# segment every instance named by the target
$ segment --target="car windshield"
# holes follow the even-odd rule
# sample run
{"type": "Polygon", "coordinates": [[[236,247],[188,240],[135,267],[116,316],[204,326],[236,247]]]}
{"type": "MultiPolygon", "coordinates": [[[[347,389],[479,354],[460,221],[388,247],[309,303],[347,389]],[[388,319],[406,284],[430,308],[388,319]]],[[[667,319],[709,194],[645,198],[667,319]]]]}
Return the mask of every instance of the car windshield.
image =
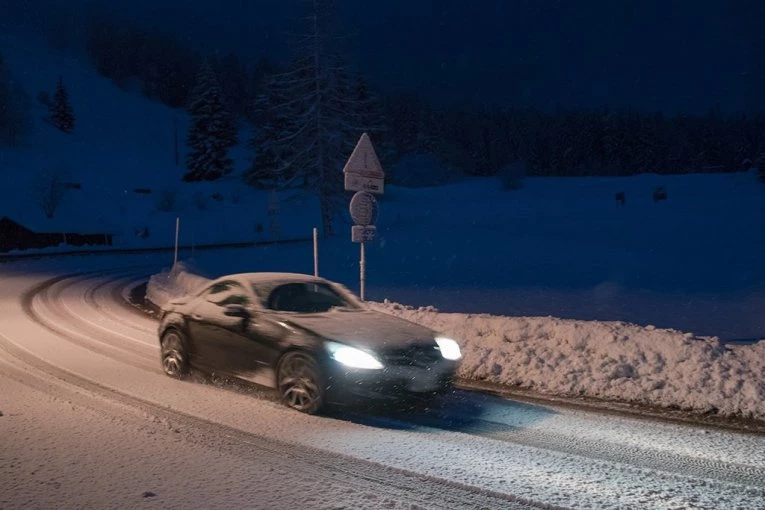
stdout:
{"type": "Polygon", "coordinates": [[[320,282],[295,282],[280,285],[271,291],[266,303],[266,308],[277,311],[303,313],[319,313],[326,312],[332,309],[359,309],[358,305],[328,283],[320,282]]]}

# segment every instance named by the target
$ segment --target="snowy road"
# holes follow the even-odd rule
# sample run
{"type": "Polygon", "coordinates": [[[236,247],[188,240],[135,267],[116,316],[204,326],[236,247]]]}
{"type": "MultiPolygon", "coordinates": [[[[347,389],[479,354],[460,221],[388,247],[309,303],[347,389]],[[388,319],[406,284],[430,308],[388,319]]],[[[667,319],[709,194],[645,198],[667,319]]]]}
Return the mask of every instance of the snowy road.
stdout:
{"type": "Polygon", "coordinates": [[[458,392],[443,411],[412,416],[390,414],[310,417],[282,408],[269,393],[226,385],[179,382],[165,377],[159,368],[155,321],[124,304],[122,295],[160,266],[148,258],[122,257],[87,262],[91,271],[80,273],[82,261],[59,262],[54,270],[38,261],[1,269],[0,309],[0,508],[122,508],[152,502],[164,508],[246,507],[251,508],[522,508],[532,507],[649,508],[765,508],[765,437],[549,406],[524,404],[470,392],[458,392]]]}

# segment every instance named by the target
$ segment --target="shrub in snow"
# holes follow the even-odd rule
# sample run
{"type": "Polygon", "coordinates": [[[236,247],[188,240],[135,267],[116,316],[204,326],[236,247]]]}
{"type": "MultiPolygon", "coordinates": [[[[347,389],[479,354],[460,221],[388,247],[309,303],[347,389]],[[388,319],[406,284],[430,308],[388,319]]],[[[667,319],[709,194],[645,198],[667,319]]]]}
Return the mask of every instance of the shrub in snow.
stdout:
{"type": "Polygon", "coordinates": [[[148,226],[142,226],[144,227],[139,227],[133,230],[136,237],[143,239],[145,239],[149,237],[149,230],[148,226]]]}

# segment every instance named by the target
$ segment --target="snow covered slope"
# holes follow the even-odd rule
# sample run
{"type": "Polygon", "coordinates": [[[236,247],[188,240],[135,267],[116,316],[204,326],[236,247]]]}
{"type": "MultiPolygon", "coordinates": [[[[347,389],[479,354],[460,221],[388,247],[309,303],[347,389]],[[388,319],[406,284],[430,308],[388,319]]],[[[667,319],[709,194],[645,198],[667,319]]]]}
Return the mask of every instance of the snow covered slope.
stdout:
{"type": "MultiPolygon", "coordinates": [[[[121,247],[151,247],[172,245],[176,216],[183,217],[187,243],[245,242],[270,237],[268,209],[270,194],[255,191],[241,182],[240,173],[249,163],[249,154],[242,143],[234,152],[237,172],[220,181],[212,183],[182,184],[188,118],[185,111],[172,109],[141,96],[139,83],[124,90],[97,74],[85,57],[58,52],[28,39],[0,37],[0,47],[12,75],[33,99],[34,127],[22,147],[0,147],[0,174],[4,183],[0,190],[0,216],[6,216],[36,231],[45,232],[70,231],[115,233],[115,244],[121,247]],[[63,134],[43,120],[47,112],[46,107],[35,99],[41,91],[52,96],[59,76],[64,80],[76,118],[75,132],[63,134]],[[47,218],[40,205],[41,190],[54,176],[59,182],[79,184],[80,189],[66,189],[52,219],[47,218]],[[179,166],[175,164],[174,137],[178,128],[179,166]],[[148,227],[149,237],[136,237],[136,230],[148,227]]],[[[280,219],[280,237],[293,237],[297,230],[310,233],[311,224],[294,215],[280,219]]],[[[299,200],[300,205],[288,202],[296,210],[313,207],[312,200],[299,200]]],[[[241,137],[245,142],[249,134],[243,129],[241,137]]]]}

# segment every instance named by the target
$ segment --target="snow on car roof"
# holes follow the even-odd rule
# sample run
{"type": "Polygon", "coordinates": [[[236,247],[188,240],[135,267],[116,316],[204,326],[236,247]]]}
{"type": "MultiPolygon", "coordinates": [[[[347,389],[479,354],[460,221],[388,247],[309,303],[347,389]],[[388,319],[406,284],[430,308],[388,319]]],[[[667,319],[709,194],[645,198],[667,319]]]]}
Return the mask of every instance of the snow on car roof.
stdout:
{"type": "Polygon", "coordinates": [[[250,273],[242,273],[229,275],[221,277],[220,279],[228,279],[247,280],[256,283],[262,283],[264,284],[280,282],[294,282],[298,281],[309,282],[327,282],[326,279],[308,274],[295,273],[267,272],[252,272],[250,273]]]}

